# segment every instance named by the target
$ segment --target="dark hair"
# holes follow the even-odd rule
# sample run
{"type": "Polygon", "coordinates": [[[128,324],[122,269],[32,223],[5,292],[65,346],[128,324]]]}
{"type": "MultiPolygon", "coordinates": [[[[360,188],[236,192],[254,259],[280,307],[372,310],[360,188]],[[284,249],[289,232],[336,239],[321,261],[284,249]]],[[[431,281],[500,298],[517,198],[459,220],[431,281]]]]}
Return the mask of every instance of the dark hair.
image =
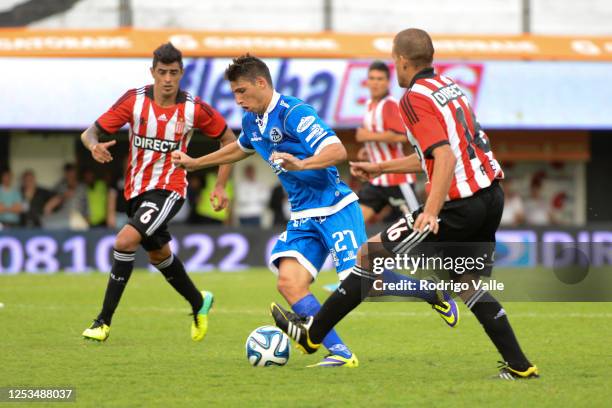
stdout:
{"type": "Polygon", "coordinates": [[[271,87],[273,86],[270,72],[268,67],[262,60],[247,53],[247,54],[241,56],[233,59],[232,64],[229,65],[225,71],[225,79],[231,82],[239,80],[240,78],[244,78],[254,83],[257,77],[263,77],[271,87]]]}
{"type": "Polygon", "coordinates": [[[171,64],[175,62],[178,62],[181,69],[183,68],[182,55],[181,51],[174,46],[171,42],[169,42],[159,46],[153,53],[153,61],[152,65],[154,69],[158,62],[165,64],[171,64]]]}
{"type": "Polygon", "coordinates": [[[376,71],[380,71],[385,73],[387,79],[391,78],[390,77],[390,72],[389,68],[386,63],[385,64],[383,61],[377,60],[373,62],[369,65],[368,72],[375,70],[376,71]]]}
{"type": "Polygon", "coordinates": [[[401,31],[394,37],[394,52],[408,59],[415,67],[427,67],[431,66],[433,62],[434,50],[432,39],[426,31],[419,29],[412,28],[401,31]]]}

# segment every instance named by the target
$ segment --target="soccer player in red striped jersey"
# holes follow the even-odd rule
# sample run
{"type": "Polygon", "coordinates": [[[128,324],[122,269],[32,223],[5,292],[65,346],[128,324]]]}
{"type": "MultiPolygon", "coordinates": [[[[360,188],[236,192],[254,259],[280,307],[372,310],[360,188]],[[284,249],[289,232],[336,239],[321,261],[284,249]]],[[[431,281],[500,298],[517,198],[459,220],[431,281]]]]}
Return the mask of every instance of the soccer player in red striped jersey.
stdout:
{"type": "MultiPolygon", "coordinates": [[[[116,133],[123,125],[128,124],[130,146],[127,161],[124,195],[127,201],[129,222],[117,234],[114,245],[113,262],[101,312],[90,327],[82,333],[86,339],[104,341],[108,338],[112,318],[125,287],[132,273],[136,250],[140,244],[147,252],[149,260],[164,276],[174,289],[190,303],[194,318],[191,327],[191,336],[194,341],[201,341],[206,334],[208,326],[208,313],[213,301],[212,293],[198,290],[187,274],[181,260],[171,252],[169,244],[171,237],[166,225],[177,214],[185,199],[187,183],[185,170],[172,165],[171,156],[172,151],[185,152],[195,129],[219,141],[222,146],[235,142],[235,136],[221,115],[209,105],[181,90],[179,86],[183,72],[182,53],[169,42],[154,50],[151,71],[154,84],[128,91],[81,136],[82,142],[91,152],[94,159],[101,163],[109,163],[113,158],[108,148],[116,144],[115,140],[100,142],[100,135],[116,133]]],[[[219,211],[229,204],[224,188],[231,171],[231,165],[221,165],[219,171],[216,186],[210,198],[214,208],[219,211]]]]}
{"type": "Polygon", "coordinates": [[[360,248],[356,264],[352,272],[329,298],[315,316],[306,319],[273,306],[272,311],[277,325],[283,329],[309,353],[316,351],[321,338],[368,295],[368,289],[380,280],[375,271],[376,257],[405,254],[417,249],[416,255],[431,247],[417,246],[422,242],[431,243],[435,251],[442,251],[442,256],[461,261],[472,259],[471,266],[447,271],[454,282],[465,284],[459,295],[481,324],[503,358],[498,378],[510,380],[538,377],[538,368],[531,364],[521,349],[502,306],[490,293],[479,285],[480,276],[491,276],[496,233],[503,210],[504,194],[498,182],[503,173],[492,152],[486,136],[478,124],[466,97],[459,87],[450,79],[436,74],[432,66],[434,49],[430,36],[424,30],[408,29],[396,34],[393,44],[393,57],[400,86],[407,89],[399,105],[416,153],[404,158],[378,163],[351,163],[352,171],[366,179],[386,173],[425,171],[428,178],[427,188],[428,196],[423,209],[401,218],[368,241],[369,246],[360,248]]]}
{"type": "MultiPolygon", "coordinates": [[[[383,61],[374,61],[368,68],[367,86],[370,92],[370,99],[367,103],[367,109],[363,121],[363,127],[357,129],[356,136],[357,142],[364,143],[364,149],[370,162],[377,163],[404,157],[404,144],[408,142],[406,135],[406,130],[399,112],[398,103],[389,93],[390,73],[388,66],[383,61]]],[[[364,184],[359,193],[359,201],[366,223],[388,205],[392,208],[391,220],[404,214],[415,211],[419,208],[419,203],[412,186],[416,178],[413,174],[399,173],[387,173],[371,179],[364,184]]]]}

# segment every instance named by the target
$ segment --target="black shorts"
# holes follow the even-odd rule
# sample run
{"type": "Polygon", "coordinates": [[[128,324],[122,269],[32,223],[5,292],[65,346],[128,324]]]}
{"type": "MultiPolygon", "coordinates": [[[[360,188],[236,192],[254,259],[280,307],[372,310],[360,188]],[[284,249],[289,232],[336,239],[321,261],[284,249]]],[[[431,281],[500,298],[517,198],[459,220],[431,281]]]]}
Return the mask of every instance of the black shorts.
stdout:
{"type": "Polygon", "coordinates": [[[360,204],[372,208],[377,214],[387,205],[391,206],[397,217],[404,214],[416,211],[419,207],[419,203],[411,184],[406,183],[396,186],[378,186],[366,183],[358,193],[360,204]]]}
{"type": "MultiPolygon", "coordinates": [[[[469,268],[483,276],[490,276],[494,258],[495,242],[495,234],[499,226],[504,206],[504,193],[498,182],[494,181],[490,187],[481,190],[471,197],[452,201],[445,203],[439,215],[439,230],[437,234],[433,234],[427,229],[422,232],[413,231],[412,225],[421,210],[401,218],[383,230],[381,234],[382,241],[385,249],[394,254],[404,254],[412,251],[429,255],[436,254],[441,257],[481,259],[484,268],[469,268]]],[[[466,272],[465,268],[460,268],[464,271],[454,272],[459,274],[466,272]]]]}
{"type": "Polygon", "coordinates": [[[172,239],[166,225],[177,213],[185,200],[178,193],[170,191],[156,189],[144,193],[129,200],[127,204],[127,214],[129,218],[128,224],[132,225],[141,234],[142,238],[141,245],[146,251],[150,251],[160,249],[172,239]]]}

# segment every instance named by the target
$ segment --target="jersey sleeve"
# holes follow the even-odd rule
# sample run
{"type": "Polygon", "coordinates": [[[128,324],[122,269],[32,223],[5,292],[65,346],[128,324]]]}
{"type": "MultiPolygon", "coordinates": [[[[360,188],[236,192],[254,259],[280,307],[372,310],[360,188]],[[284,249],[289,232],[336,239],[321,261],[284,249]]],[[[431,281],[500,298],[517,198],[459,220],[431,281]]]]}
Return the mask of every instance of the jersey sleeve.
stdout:
{"type": "Polygon", "coordinates": [[[307,151],[312,155],[316,155],[325,147],[331,144],[338,143],[342,143],[336,135],[334,131],[320,118],[314,108],[306,104],[302,104],[294,107],[289,111],[284,121],[284,126],[285,132],[299,139],[307,151]]]}
{"type": "Polygon", "coordinates": [[[382,111],[383,122],[383,126],[385,131],[392,131],[399,134],[405,134],[406,132],[405,127],[403,123],[400,115],[399,108],[396,102],[392,100],[387,100],[384,105],[382,111]]]}
{"type": "Polygon", "coordinates": [[[221,137],[225,131],[227,127],[226,121],[220,113],[209,105],[201,100],[200,98],[195,98],[194,127],[200,129],[205,134],[213,138],[221,137]]]}
{"type": "Polygon", "coordinates": [[[450,144],[446,130],[437,114],[437,109],[427,97],[414,96],[410,96],[406,95],[401,101],[400,108],[404,117],[410,125],[409,127],[413,137],[417,140],[425,158],[432,158],[432,152],[437,147],[446,144],[450,144]]]}
{"type": "Polygon", "coordinates": [[[119,130],[123,126],[130,121],[132,117],[132,113],[137,91],[136,89],[129,90],[115,102],[116,103],[95,121],[96,126],[104,132],[109,134],[113,134],[119,130]]]}
{"type": "Polygon", "coordinates": [[[244,128],[242,129],[239,136],[237,139],[237,143],[239,148],[246,153],[251,154],[255,152],[255,150],[252,145],[250,141],[248,136],[246,136],[244,132],[244,128]]]}

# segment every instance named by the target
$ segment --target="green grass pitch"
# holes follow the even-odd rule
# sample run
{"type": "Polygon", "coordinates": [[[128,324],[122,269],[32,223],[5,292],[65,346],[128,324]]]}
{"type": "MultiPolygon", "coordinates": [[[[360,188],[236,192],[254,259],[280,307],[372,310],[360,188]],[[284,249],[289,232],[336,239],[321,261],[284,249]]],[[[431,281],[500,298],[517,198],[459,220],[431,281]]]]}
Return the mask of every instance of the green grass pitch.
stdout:
{"type": "MultiPolygon", "coordinates": [[[[320,369],[304,368],[324,356],[323,351],[304,357],[294,347],[286,367],[253,368],[247,362],[244,349],[245,338],[257,326],[273,323],[267,311],[269,302],[282,299],[276,291],[274,276],[261,268],[239,273],[205,273],[192,275],[198,287],[215,292],[216,302],[210,318],[209,333],[203,343],[193,343],[189,336],[189,308],[158,273],[137,272],[133,275],[114,319],[110,339],[102,344],[83,341],[80,335],[100,308],[107,277],[99,272],[83,275],[59,274],[50,276],[21,274],[13,276],[0,276],[0,301],[6,305],[0,309],[0,386],[76,386],[77,401],[65,406],[102,407],[321,407],[490,406],[605,407],[612,403],[610,366],[612,362],[612,303],[504,303],[505,307],[521,343],[531,359],[540,367],[541,379],[508,383],[490,378],[496,373],[497,353],[476,320],[462,304],[462,320],[456,329],[449,329],[423,302],[364,303],[338,326],[339,333],[361,360],[358,369],[320,369]]],[[[320,300],[327,296],[320,286],[335,280],[334,273],[323,273],[313,287],[320,300]]],[[[2,403],[3,407],[29,405],[2,403]]],[[[36,403],[36,407],[59,405],[36,403]]]]}

